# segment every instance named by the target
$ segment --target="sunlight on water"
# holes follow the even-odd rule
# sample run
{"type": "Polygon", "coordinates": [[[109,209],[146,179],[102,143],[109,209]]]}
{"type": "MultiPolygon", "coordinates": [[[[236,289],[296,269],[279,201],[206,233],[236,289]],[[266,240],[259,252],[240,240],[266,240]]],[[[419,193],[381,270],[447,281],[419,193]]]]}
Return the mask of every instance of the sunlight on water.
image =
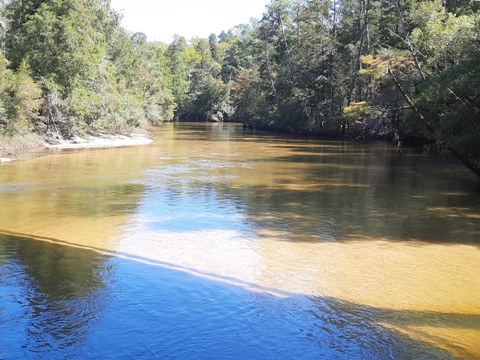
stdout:
{"type": "MultiPolygon", "coordinates": [[[[460,358],[480,358],[480,243],[480,195],[473,180],[460,166],[407,151],[403,158],[397,158],[384,143],[367,144],[309,140],[244,133],[240,127],[226,126],[167,124],[155,132],[155,144],[130,148],[60,152],[23,162],[4,164],[0,168],[0,233],[27,237],[75,247],[101,255],[179,272],[199,278],[299,303],[293,307],[323,321],[341,314],[358,329],[371,330],[369,342],[383,335],[364,324],[366,320],[393,334],[406,353],[418,358],[429,358],[432,350],[420,344],[426,343],[460,358]]],[[[314,326],[315,321],[297,315],[290,320],[303,319],[302,328],[314,326]]],[[[148,290],[142,290],[144,302],[150,298],[148,290]]],[[[319,339],[313,330],[305,336],[319,339]]],[[[129,286],[124,291],[134,291],[133,280],[129,286]]],[[[446,353],[438,352],[435,357],[447,357],[446,353]]],[[[150,270],[145,282],[155,276],[150,270]]],[[[371,358],[383,358],[379,351],[371,358]]]]}

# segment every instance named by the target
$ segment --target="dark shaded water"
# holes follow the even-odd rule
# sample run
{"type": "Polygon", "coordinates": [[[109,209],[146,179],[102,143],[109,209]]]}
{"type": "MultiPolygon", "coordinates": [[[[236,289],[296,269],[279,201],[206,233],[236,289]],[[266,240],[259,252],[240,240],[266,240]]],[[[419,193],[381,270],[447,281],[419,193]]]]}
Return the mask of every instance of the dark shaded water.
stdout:
{"type": "Polygon", "coordinates": [[[385,143],[366,144],[297,139],[244,132],[239,127],[190,124],[167,124],[155,133],[156,144],[119,149],[69,151],[0,167],[0,359],[246,359],[420,359],[477,358],[480,354],[480,249],[480,197],[475,180],[459,164],[409,151],[402,159],[395,156],[385,143]]]}

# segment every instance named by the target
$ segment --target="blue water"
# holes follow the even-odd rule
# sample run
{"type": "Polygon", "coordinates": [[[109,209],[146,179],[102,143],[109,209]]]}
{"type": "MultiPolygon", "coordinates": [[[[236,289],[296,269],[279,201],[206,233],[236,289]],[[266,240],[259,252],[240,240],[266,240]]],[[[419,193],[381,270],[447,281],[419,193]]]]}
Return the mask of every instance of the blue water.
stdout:
{"type": "Polygon", "coordinates": [[[166,263],[145,262],[140,258],[123,258],[101,255],[94,249],[82,249],[9,235],[0,235],[0,359],[319,359],[429,359],[442,353],[376,325],[375,320],[381,310],[344,303],[334,299],[308,297],[287,293],[276,296],[227,283],[221,278],[215,279],[168,268],[166,263]]]}

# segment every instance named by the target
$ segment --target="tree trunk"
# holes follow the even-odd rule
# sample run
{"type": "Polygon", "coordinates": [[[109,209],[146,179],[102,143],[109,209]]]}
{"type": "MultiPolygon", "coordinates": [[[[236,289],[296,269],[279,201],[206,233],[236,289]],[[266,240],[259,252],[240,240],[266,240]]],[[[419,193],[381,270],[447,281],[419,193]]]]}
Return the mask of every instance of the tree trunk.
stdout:
{"type": "Polygon", "coordinates": [[[347,99],[347,106],[349,106],[351,102],[355,86],[359,71],[361,67],[361,62],[360,58],[362,53],[363,43],[365,37],[365,33],[368,28],[368,9],[369,1],[367,1],[367,7],[363,6],[364,12],[364,17],[363,26],[362,26],[359,34],[359,38],[358,42],[359,42],[357,57],[356,63],[353,76],[351,81],[349,95],[347,99]]]}
{"type": "MultiPolygon", "coordinates": [[[[359,42],[357,58],[355,67],[350,86],[349,94],[347,98],[347,106],[350,106],[355,86],[361,66],[361,62],[360,57],[361,57],[365,32],[368,27],[368,10],[369,0],[367,0],[367,7],[363,0],[362,1],[362,12],[364,13],[364,17],[363,26],[359,27],[360,32],[359,37],[358,43],[359,42]]],[[[342,136],[345,134],[346,126],[346,122],[345,118],[342,122],[342,128],[341,132],[342,136]]]]}
{"type": "Polygon", "coordinates": [[[267,50],[265,50],[266,63],[267,65],[268,73],[272,89],[274,93],[277,105],[280,101],[279,96],[276,88],[275,85],[272,73],[269,59],[267,50]]]}
{"type": "MultiPolygon", "coordinates": [[[[392,78],[407,103],[415,114],[423,123],[428,130],[433,134],[435,134],[435,128],[421,113],[408,95],[404,90],[392,72],[390,68],[388,68],[388,73],[392,78]]],[[[447,139],[442,137],[438,139],[444,142],[448,150],[468,168],[478,176],[480,177],[480,167],[471,161],[457,150],[454,147],[447,139]]]]}
{"type": "Polygon", "coordinates": [[[427,80],[426,79],[425,75],[421,67],[419,62],[415,51],[414,50],[413,46],[410,41],[409,38],[404,19],[401,12],[398,2],[398,0],[394,0],[394,3],[402,26],[404,39],[414,59],[415,65],[423,81],[427,80]]]}

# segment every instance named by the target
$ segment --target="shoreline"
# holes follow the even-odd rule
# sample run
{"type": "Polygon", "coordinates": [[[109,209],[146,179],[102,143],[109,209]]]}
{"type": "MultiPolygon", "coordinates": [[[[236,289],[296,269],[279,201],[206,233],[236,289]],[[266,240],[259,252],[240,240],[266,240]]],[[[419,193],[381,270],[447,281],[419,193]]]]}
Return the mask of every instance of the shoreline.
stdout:
{"type": "Polygon", "coordinates": [[[146,145],[155,142],[145,134],[137,133],[126,135],[99,135],[86,138],[76,137],[70,140],[63,140],[56,144],[51,144],[47,142],[40,143],[36,146],[25,146],[28,142],[18,141],[18,144],[5,146],[4,150],[0,145],[0,164],[14,162],[12,161],[22,160],[22,156],[35,149],[52,150],[87,149],[91,148],[95,149],[121,147],[142,145],[146,145]]]}
{"type": "Polygon", "coordinates": [[[94,136],[87,139],[78,137],[71,140],[62,141],[60,144],[45,144],[45,149],[56,149],[60,150],[67,149],[99,148],[119,147],[126,146],[146,145],[154,141],[143,134],[131,134],[127,135],[114,135],[94,136]]]}
{"type": "Polygon", "coordinates": [[[19,155],[35,151],[35,149],[44,148],[44,139],[38,135],[31,133],[21,134],[8,135],[0,134],[0,163],[5,163],[14,161],[19,155]]]}

